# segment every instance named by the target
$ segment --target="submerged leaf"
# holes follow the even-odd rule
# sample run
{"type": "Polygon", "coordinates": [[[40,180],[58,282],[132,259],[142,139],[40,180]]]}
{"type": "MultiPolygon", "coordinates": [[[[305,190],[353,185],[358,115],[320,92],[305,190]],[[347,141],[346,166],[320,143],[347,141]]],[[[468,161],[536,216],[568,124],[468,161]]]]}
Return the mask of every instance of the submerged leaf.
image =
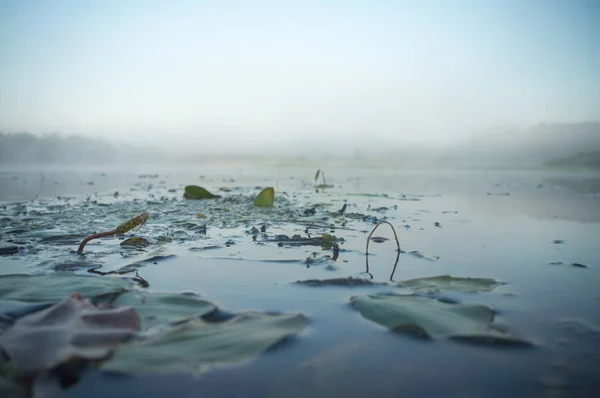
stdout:
{"type": "Polygon", "coordinates": [[[274,189],[273,187],[269,187],[264,189],[258,194],[253,203],[254,206],[259,207],[272,207],[274,203],[274,189]]]}
{"type": "Polygon", "coordinates": [[[507,284],[490,278],[467,278],[453,277],[449,275],[439,275],[439,276],[411,279],[400,282],[403,286],[408,287],[415,291],[437,291],[444,290],[468,292],[486,292],[491,291],[498,287],[507,284]]]}
{"type": "Polygon", "coordinates": [[[106,357],[124,340],[133,337],[134,333],[139,327],[139,321],[134,309],[130,307],[114,308],[100,308],[69,295],[58,303],[47,308],[20,318],[0,336],[0,346],[10,365],[23,375],[30,375],[51,369],[67,361],[77,359],[98,360],[106,357]]]}
{"type": "Polygon", "coordinates": [[[142,329],[147,329],[159,325],[166,325],[172,322],[186,319],[192,317],[199,317],[209,313],[216,309],[215,305],[207,301],[201,299],[194,295],[186,294],[178,294],[156,293],[149,294],[137,291],[130,291],[119,296],[112,304],[122,306],[132,306],[135,308],[140,320],[142,329]]]}
{"type": "Polygon", "coordinates": [[[443,338],[451,338],[463,341],[482,343],[508,342],[516,344],[528,345],[529,343],[513,336],[493,325],[494,313],[489,307],[477,304],[454,304],[443,302],[433,298],[411,295],[396,295],[382,296],[364,295],[351,298],[351,304],[366,318],[389,328],[394,331],[432,339],[443,338]]]}
{"type": "Polygon", "coordinates": [[[199,186],[193,185],[189,185],[184,188],[184,198],[193,200],[217,198],[221,196],[218,195],[214,195],[204,188],[199,186]]]}
{"type": "Polygon", "coordinates": [[[78,276],[68,272],[55,272],[49,274],[36,276],[24,275],[6,275],[0,276],[0,299],[5,300],[16,300],[34,302],[52,301],[56,302],[74,292],[79,292],[85,297],[91,297],[105,293],[122,291],[132,286],[129,283],[119,278],[87,276],[78,276]]]}
{"type": "Polygon", "coordinates": [[[320,279],[315,279],[303,280],[294,282],[295,284],[299,284],[312,287],[335,286],[353,287],[356,286],[368,286],[387,285],[387,283],[381,282],[374,282],[367,279],[348,277],[346,278],[320,279]]]}
{"type": "Polygon", "coordinates": [[[242,362],[262,352],[286,338],[302,331],[306,323],[305,317],[301,314],[281,314],[243,313],[221,322],[208,322],[200,318],[181,323],[168,331],[123,345],[112,358],[101,366],[105,369],[132,372],[170,372],[185,371],[195,373],[201,372],[214,365],[242,362]]]}

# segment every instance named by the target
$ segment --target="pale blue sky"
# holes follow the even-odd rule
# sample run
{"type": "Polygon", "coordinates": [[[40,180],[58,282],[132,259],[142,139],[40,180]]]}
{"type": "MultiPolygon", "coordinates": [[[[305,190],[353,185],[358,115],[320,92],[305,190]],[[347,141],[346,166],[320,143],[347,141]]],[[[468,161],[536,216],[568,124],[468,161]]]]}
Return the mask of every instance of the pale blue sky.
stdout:
{"type": "Polygon", "coordinates": [[[343,135],[351,140],[360,134],[388,139],[414,138],[447,140],[491,125],[600,120],[600,1],[557,0],[321,1],[264,1],[0,0],[0,131],[17,131],[78,133],[153,142],[166,135],[181,143],[219,145],[232,138],[237,146],[252,146],[262,139],[283,142],[302,136],[327,141],[343,135]]]}

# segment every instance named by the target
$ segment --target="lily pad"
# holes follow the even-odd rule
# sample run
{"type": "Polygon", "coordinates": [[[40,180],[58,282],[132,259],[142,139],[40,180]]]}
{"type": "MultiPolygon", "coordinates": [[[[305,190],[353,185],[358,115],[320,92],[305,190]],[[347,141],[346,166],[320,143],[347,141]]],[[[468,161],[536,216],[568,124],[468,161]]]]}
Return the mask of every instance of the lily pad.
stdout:
{"type": "Polygon", "coordinates": [[[213,304],[207,301],[203,300],[192,294],[178,294],[156,293],[148,294],[144,292],[134,291],[129,291],[118,296],[112,303],[119,306],[133,306],[138,314],[141,324],[142,329],[147,329],[159,325],[166,325],[175,321],[180,321],[192,317],[199,317],[214,311],[217,307],[213,304]]]}
{"type": "Polygon", "coordinates": [[[353,287],[358,286],[372,286],[387,285],[387,283],[381,282],[375,282],[367,279],[348,277],[346,278],[320,279],[315,279],[303,280],[294,282],[295,284],[299,284],[312,287],[335,286],[353,287]]]}
{"type": "Polygon", "coordinates": [[[194,200],[217,198],[221,196],[218,195],[214,195],[204,188],[199,186],[193,185],[189,185],[184,188],[184,198],[194,200]]]}
{"type": "Polygon", "coordinates": [[[112,308],[100,308],[82,300],[77,296],[68,296],[56,304],[20,318],[0,336],[0,346],[10,366],[22,375],[30,375],[51,369],[67,361],[77,359],[97,360],[105,358],[123,341],[132,337],[139,326],[138,318],[132,307],[112,308]]]}
{"type": "Polygon", "coordinates": [[[221,322],[210,322],[198,317],[179,324],[165,332],[124,344],[109,361],[103,363],[102,368],[112,370],[137,373],[142,372],[173,372],[184,371],[197,374],[215,365],[240,363],[262,352],[288,337],[298,333],[304,329],[306,322],[303,314],[267,314],[250,312],[240,314],[221,322]]]}
{"type": "Polygon", "coordinates": [[[57,302],[74,292],[80,293],[85,297],[90,297],[109,292],[116,292],[124,290],[132,286],[121,278],[106,277],[78,276],[68,272],[55,272],[49,274],[36,276],[24,275],[6,275],[0,276],[0,299],[5,300],[15,300],[33,302],[41,302],[48,301],[57,302]]]}
{"type": "Polygon", "coordinates": [[[272,207],[274,204],[274,189],[273,187],[269,187],[264,189],[258,194],[253,203],[254,207],[272,207]]]}
{"type": "Polygon", "coordinates": [[[412,295],[390,295],[386,296],[364,295],[351,298],[351,305],[361,312],[361,316],[397,332],[430,339],[449,338],[467,342],[480,343],[498,343],[520,345],[532,345],[528,342],[518,338],[493,325],[495,313],[489,307],[478,304],[453,304],[440,301],[434,298],[412,295]]]}
{"type": "Polygon", "coordinates": [[[120,246],[124,247],[128,247],[141,248],[149,246],[151,244],[149,240],[145,238],[141,237],[132,237],[127,239],[120,243],[120,246]]]}
{"type": "Polygon", "coordinates": [[[440,291],[442,290],[468,292],[489,292],[500,286],[507,284],[490,278],[467,278],[453,277],[449,275],[441,275],[432,277],[419,278],[402,281],[401,284],[406,287],[410,288],[415,291],[440,291]]]}

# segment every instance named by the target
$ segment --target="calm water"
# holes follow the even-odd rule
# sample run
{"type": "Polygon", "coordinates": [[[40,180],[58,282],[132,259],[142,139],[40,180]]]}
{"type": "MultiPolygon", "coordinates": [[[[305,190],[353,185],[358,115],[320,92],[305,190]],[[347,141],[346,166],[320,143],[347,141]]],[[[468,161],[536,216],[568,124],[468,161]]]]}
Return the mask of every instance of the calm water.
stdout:
{"type": "MultiPolygon", "coordinates": [[[[231,311],[249,310],[303,312],[309,317],[309,327],[298,336],[241,366],[217,368],[198,378],[183,375],[129,377],[92,371],[70,390],[56,390],[56,396],[162,396],[167,393],[179,396],[328,397],[335,395],[354,397],[440,396],[465,397],[546,396],[594,396],[600,389],[599,375],[600,350],[600,176],[585,174],[537,174],[529,172],[408,172],[380,169],[327,169],[327,182],[335,187],[315,193],[314,169],[220,165],[200,170],[178,169],[142,171],[91,170],[0,171],[0,241],[20,245],[21,253],[0,257],[0,273],[39,273],[68,269],[85,275],[92,266],[107,272],[153,256],[173,256],[138,267],[153,291],[193,291],[231,311]],[[275,186],[280,208],[302,211],[317,205],[319,210],[337,211],[347,203],[347,212],[388,219],[398,231],[402,251],[394,280],[449,274],[456,277],[489,277],[508,283],[492,293],[442,293],[450,299],[489,305],[499,312],[496,321],[536,344],[532,349],[499,348],[462,344],[446,340],[421,341],[391,332],[367,320],[347,304],[352,295],[403,291],[398,287],[309,287],[291,283],[298,280],[365,276],[365,242],[374,224],[360,219],[348,219],[344,228],[314,230],[315,236],[325,231],[345,239],[337,262],[324,257],[332,254],[314,246],[287,247],[263,241],[279,234],[303,234],[306,226],[285,221],[285,210],[277,216],[259,213],[228,215],[214,203],[184,200],[181,196],[185,184],[197,184],[215,192],[224,186],[233,190],[222,195],[254,197],[259,187],[275,186]],[[167,236],[172,242],[149,247],[146,252],[123,252],[118,238],[90,242],[83,260],[73,252],[83,235],[109,228],[145,210],[151,215],[138,234],[152,238],[167,236]],[[267,235],[254,241],[246,230],[266,219],[267,235]],[[194,228],[203,222],[207,224],[206,235],[194,228]],[[200,211],[209,217],[205,221],[195,218],[200,211]]],[[[397,253],[392,240],[379,244],[371,243],[369,265],[375,281],[388,282],[397,253]]],[[[392,238],[391,232],[381,226],[376,235],[392,238]]]]}

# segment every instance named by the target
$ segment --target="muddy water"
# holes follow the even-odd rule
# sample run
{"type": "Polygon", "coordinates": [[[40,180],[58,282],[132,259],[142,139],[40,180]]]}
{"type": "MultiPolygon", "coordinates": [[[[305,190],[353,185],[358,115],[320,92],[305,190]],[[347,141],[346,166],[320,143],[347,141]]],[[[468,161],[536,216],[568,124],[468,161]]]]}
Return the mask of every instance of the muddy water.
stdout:
{"type": "MultiPolygon", "coordinates": [[[[163,396],[168,393],[180,396],[367,396],[388,397],[424,395],[443,396],[589,396],[600,388],[597,377],[600,360],[600,202],[598,176],[575,174],[547,174],[495,172],[404,172],[381,169],[327,169],[327,181],[333,188],[315,192],[312,169],[234,166],[224,165],[191,173],[189,169],[150,170],[6,171],[0,173],[0,241],[19,248],[18,252],[0,257],[0,273],[39,273],[67,270],[87,275],[90,268],[103,272],[135,267],[154,291],[193,291],[229,310],[303,311],[310,319],[307,331],[241,366],[217,368],[199,378],[182,375],[125,377],[91,371],[71,390],[55,390],[56,396],[163,396]],[[405,291],[396,285],[356,287],[311,287],[292,283],[299,280],[348,277],[369,278],[365,271],[365,240],[377,221],[385,219],[396,227],[402,251],[393,281],[446,274],[458,277],[488,277],[508,283],[489,293],[440,292],[445,299],[490,305],[498,314],[495,320],[535,344],[533,348],[490,347],[446,341],[422,341],[393,333],[361,317],[347,302],[352,295],[405,291]],[[151,217],[137,233],[155,243],[142,251],[121,248],[119,237],[89,242],[83,257],[75,253],[79,240],[88,233],[109,229],[145,210],[151,217]],[[274,238],[282,234],[308,236],[306,226],[312,237],[326,232],[344,240],[337,261],[332,261],[332,251],[316,246],[279,245],[274,238]],[[197,184],[217,193],[222,186],[231,189],[216,201],[185,201],[181,195],[185,184],[197,184]],[[247,204],[263,186],[275,186],[278,199],[274,210],[256,210],[247,204]],[[347,208],[345,217],[331,216],[345,204],[347,208]],[[249,231],[264,224],[267,232],[254,234],[249,231]]],[[[370,244],[369,269],[375,282],[389,282],[396,256],[396,245],[393,240],[370,244]]],[[[390,231],[381,226],[376,235],[393,238],[390,231]]]]}

